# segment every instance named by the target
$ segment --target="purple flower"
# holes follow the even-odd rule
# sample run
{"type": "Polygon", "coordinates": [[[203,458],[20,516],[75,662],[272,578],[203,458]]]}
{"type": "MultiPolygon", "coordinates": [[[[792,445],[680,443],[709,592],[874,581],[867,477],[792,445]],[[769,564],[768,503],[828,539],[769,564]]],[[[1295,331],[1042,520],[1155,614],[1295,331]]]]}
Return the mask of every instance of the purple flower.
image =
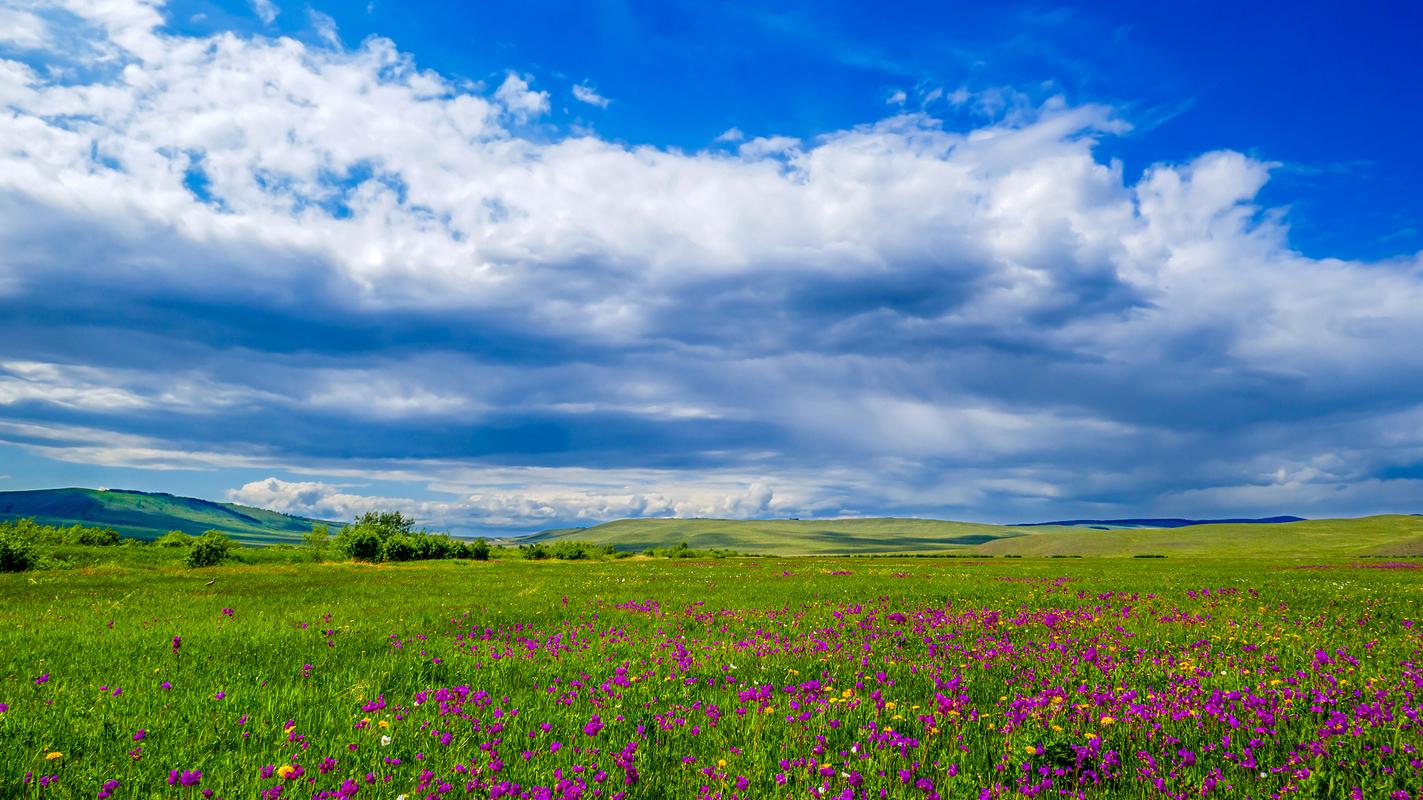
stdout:
{"type": "Polygon", "coordinates": [[[160,684],[160,688],[167,690],[173,689],[171,683],[165,680],[160,684]]]}
{"type": "Polygon", "coordinates": [[[109,780],[104,783],[97,795],[99,800],[107,800],[120,785],[120,782],[116,780],[109,780]]]}
{"type": "Polygon", "coordinates": [[[133,734],[132,741],[142,741],[146,736],[146,731],[143,729],[139,729],[133,734]]]}
{"type": "Polygon", "coordinates": [[[599,715],[594,714],[588,723],[584,726],[583,731],[588,737],[596,736],[600,730],[604,727],[599,715]]]}
{"type": "Polygon", "coordinates": [[[197,770],[185,771],[171,770],[168,779],[169,785],[180,785],[184,787],[196,786],[200,782],[202,775],[201,771],[197,770]]]}
{"type": "Polygon", "coordinates": [[[50,678],[49,673],[44,673],[36,678],[33,683],[37,686],[42,685],[48,682],[50,678]]]}
{"type": "Polygon", "coordinates": [[[181,635],[173,635],[171,644],[174,655],[178,654],[181,647],[181,635]]]}

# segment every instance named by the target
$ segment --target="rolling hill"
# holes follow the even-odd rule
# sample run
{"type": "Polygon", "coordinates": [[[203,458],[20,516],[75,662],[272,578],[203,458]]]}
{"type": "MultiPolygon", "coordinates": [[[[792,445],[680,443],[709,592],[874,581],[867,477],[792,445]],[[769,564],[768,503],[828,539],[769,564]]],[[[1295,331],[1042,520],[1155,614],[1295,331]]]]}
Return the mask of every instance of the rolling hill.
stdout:
{"type": "Polygon", "coordinates": [[[123,535],[150,541],[173,529],[196,535],[211,529],[220,530],[244,544],[270,544],[299,541],[313,524],[334,524],[246,506],[164,494],[125,490],[102,490],[78,488],[0,492],[0,520],[31,518],[42,524],[62,526],[79,525],[114,528],[123,535]]]}
{"type": "Polygon", "coordinates": [[[1354,519],[1308,520],[1262,524],[1258,521],[1188,525],[1182,527],[1110,529],[1063,526],[1006,526],[925,519],[874,518],[870,519],[798,520],[644,519],[622,520],[586,528],[550,530],[518,541],[523,542],[574,540],[610,545],[629,551],[676,546],[681,541],[696,549],[725,548],[749,554],[782,555],[924,554],[1116,557],[1159,555],[1175,558],[1258,557],[1331,559],[1396,556],[1423,556],[1423,516],[1388,515],[1354,519]]]}
{"type": "Polygon", "coordinates": [[[1423,555],[1423,517],[1408,515],[1383,515],[1352,519],[1307,520],[1272,524],[1246,523],[1205,524],[1165,529],[1126,529],[1120,530],[1054,529],[1049,533],[985,543],[976,550],[987,555],[1059,556],[1067,555],[1123,557],[1158,554],[1173,558],[1223,558],[1268,556],[1282,558],[1318,559],[1423,555]]]}
{"type": "Polygon", "coordinates": [[[995,540],[1040,534],[1006,526],[915,518],[858,518],[825,520],[633,519],[615,521],[591,527],[547,531],[519,540],[533,542],[566,539],[613,545],[622,550],[640,551],[649,547],[669,547],[684,542],[694,549],[724,548],[751,554],[790,555],[944,552],[959,550],[995,540]]]}

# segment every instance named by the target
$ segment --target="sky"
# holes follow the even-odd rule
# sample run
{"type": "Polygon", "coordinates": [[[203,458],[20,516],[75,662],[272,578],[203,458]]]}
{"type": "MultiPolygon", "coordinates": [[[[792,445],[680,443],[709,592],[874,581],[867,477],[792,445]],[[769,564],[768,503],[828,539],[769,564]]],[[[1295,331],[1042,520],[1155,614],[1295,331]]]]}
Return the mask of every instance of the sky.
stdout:
{"type": "Polygon", "coordinates": [[[1416,3],[817,4],[301,2],[278,0],[0,0],[0,490],[85,486],[167,491],[343,521],[370,509],[401,509],[429,527],[465,534],[507,534],[641,516],[762,518],[905,515],[1006,522],[1134,516],[1336,516],[1423,510],[1423,161],[1419,154],[1422,13],[1416,3]]]}

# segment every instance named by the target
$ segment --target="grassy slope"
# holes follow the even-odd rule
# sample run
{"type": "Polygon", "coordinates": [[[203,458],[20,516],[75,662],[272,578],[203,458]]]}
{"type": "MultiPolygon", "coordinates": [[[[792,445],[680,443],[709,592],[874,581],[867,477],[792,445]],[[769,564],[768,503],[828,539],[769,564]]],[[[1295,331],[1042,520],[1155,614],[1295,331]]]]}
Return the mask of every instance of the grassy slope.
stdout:
{"type": "Polygon", "coordinates": [[[930,552],[958,552],[979,544],[1008,537],[1028,537],[1063,529],[1057,528],[1026,529],[974,523],[921,519],[872,518],[832,520],[773,520],[661,519],[620,520],[584,529],[564,529],[538,534],[532,541],[567,539],[614,545],[624,550],[674,546],[684,541],[694,548],[726,548],[745,553],[787,555],[930,552]]]}
{"type": "Polygon", "coordinates": [[[1057,555],[1122,556],[1157,554],[1172,557],[1235,557],[1334,558],[1423,554],[1423,517],[1391,515],[1349,519],[1317,520],[1266,525],[1250,524],[1211,524],[1169,529],[1135,530],[1073,530],[987,543],[975,549],[985,554],[1043,556],[1057,555]]]}
{"type": "Polygon", "coordinates": [[[1129,529],[1105,530],[1065,527],[1015,527],[921,519],[877,519],[744,521],[707,519],[621,520],[584,529],[546,531],[525,541],[577,540],[614,545],[624,550],[674,546],[684,541],[694,548],[727,548],[753,554],[808,555],[892,553],[946,553],[1037,556],[1070,555],[1120,557],[1155,554],[1171,557],[1269,557],[1289,558],[1423,555],[1423,516],[1380,516],[1357,519],[1321,520],[1274,524],[1212,524],[1169,529],[1129,529]]]}
{"type": "Polygon", "coordinates": [[[0,520],[30,517],[43,524],[67,526],[74,524],[112,527],[124,535],[151,540],[170,530],[199,534],[210,529],[221,530],[245,544],[269,544],[298,541],[311,527],[313,520],[235,504],[221,503],[164,494],[69,488],[62,489],[10,492],[0,492],[0,520]]]}

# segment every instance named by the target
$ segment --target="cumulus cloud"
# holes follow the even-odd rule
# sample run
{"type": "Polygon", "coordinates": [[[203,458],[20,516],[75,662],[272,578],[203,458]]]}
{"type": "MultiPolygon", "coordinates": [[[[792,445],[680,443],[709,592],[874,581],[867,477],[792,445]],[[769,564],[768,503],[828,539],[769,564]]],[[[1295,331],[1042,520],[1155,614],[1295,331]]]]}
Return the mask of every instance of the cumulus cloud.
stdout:
{"type": "Polygon", "coordinates": [[[526,78],[510,71],[493,95],[512,116],[521,121],[527,121],[547,113],[550,106],[548,93],[544,91],[533,91],[530,87],[530,81],[526,78]]]}
{"type": "Polygon", "coordinates": [[[1253,496],[1304,504],[1309,496],[1352,497],[1352,511],[1381,510],[1423,452],[1415,387],[1423,352],[1396,346],[1423,336],[1423,262],[1416,254],[1378,263],[1306,258],[1291,249],[1282,215],[1257,203],[1273,165],[1236,152],[1210,152],[1134,174],[1098,154],[1098,142],[1130,129],[1115,109],[1054,99],[1034,106],[1008,91],[951,99],[983,115],[978,126],[960,131],[925,113],[903,113],[811,137],[721,135],[739,147],[687,152],[526,127],[549,112],[549,95],[512,71],[491,91],[423,69],[387,39],[312,47],[288,38],[172,35],[154,2],[72,5],[87,39],[45,46],[45,57],[95,66],[65,80],[20,59],[0,63],[0,293],[11,311],[0,323],[0,440],[55,458],[156,468],[252,468],[314,480],[241,486],[243,501],[335,513],[404,500],[357,493],[340,481],[380,474],[444,498],[402,507],[463,525],[539,526],[633,514],[737,515],[900,512],[1003,518],[1151,512],[1190,499],[1201,513],[1234,513],[1253,496]]]}
{"type": "Polygon", "coordinates": [[[7,45],[24,49],[39,49],[49,44],[50,40],[48,27],[42,19],[34,14],[18,8],[0,8],[0,46],[7,45]]]}
{"type": "Polygon", "coordinates": [[[684,482],[668,487],[648,483],[635,487],[610,483],[605,473],[596,484],[568,481],[554,485],[522,483],[513,491],[484,489],[455,495],[449,500],[424,501],[407,498],[354,493],[346,486],[313,481],[287,481],[272,477],[248,483],[227,493],[229,501],[301,516],[346,521],[373,510],[399,510],[423,525],[469,534],[485,529],[524,529],[531,525],[590,524],[622,517],[693,517],[746,518],[778,513],[783,507],[772,486],[757,482],[741,485],[712,481],[690,486],[684,482]]]}

